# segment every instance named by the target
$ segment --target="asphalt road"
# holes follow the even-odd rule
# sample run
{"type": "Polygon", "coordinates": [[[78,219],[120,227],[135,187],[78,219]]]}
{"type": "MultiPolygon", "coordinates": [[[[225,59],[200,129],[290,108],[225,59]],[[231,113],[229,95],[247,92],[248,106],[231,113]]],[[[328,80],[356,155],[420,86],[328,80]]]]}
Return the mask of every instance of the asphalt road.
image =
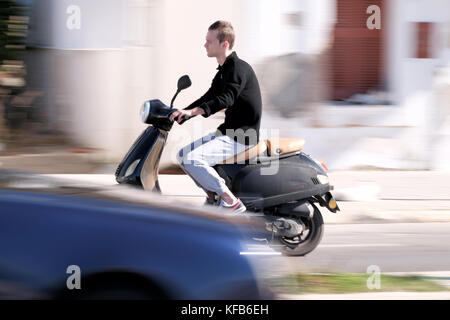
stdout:
{"type": "Polygon", "coordinates": [[[257,268],[266,275],[275,276],[290,272],[341,272],[366,273],[369,266],[373,265],[378,266],[381,273],[394,272],[411,272],[450,271],[450,222],[442,223],[402,223],[325,225],[325,232],[321,244],[312,252],[304,257],[288,257],[276,255],[256,255],[250,257],[257,268]]]}

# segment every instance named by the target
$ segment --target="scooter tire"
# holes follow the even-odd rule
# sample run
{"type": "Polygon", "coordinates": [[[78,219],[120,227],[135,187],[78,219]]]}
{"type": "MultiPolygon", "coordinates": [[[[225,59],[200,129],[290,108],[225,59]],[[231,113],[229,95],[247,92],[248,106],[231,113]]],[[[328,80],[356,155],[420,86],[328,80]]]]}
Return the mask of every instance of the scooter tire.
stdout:
{"type": "Polygon", "coordinates": [[[314,211],[313,217],[308,219],[302,218],[303,223],[309,227],[309,233],[303,241],[296,243],[295,238],[292,239],[283,237],[275,237],[272,242],[274,249],[280,251],[283,255],[290,256],[304,256],[314,250],[318,246],[321,241],[323,235],[324,229],[324,224],[322,216],[320,211],[313,203],[314,211]]]}

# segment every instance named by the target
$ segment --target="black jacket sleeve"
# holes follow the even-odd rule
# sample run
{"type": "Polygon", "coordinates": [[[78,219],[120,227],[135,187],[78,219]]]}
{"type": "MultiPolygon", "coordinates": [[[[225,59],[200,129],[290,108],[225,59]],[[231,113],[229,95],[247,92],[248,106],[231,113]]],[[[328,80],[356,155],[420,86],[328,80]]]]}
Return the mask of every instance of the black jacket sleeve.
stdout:
{"type": "Polygon", "coordinates": [[[210,87],[206,93],[201,97],[192,103],[188,106],[183,109],[185,110],[189,110],[195,108],[193,107],[198,107],[203,103],[206,101],[210,100],[212,97],[212,87],[210,87]]]}

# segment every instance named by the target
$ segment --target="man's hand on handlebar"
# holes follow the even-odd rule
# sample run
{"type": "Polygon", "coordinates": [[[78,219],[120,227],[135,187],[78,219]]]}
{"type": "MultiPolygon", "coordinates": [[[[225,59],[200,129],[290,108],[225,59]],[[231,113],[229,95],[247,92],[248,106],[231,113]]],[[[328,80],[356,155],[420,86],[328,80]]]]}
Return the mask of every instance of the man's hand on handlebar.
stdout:
{"type": "Polygon", "coordinates": [[[182,122],[183,122],[193,116],[194,116],[192,110],[185,110],[181,109],[174,112],[170,115],[169,119],[172,121],[176,120],[179,124],[182,122]]]}
{"type": "Polygon", "coordinates": [[[187,110],[181,109],[174,112],[170,115],[169,119],[172,121],[176,120],[179,124],[181,124],[185,121],[195,116],[205,114],[205,113],[204,109],[197,107],[194,108],[189,110],[187,110]]]}

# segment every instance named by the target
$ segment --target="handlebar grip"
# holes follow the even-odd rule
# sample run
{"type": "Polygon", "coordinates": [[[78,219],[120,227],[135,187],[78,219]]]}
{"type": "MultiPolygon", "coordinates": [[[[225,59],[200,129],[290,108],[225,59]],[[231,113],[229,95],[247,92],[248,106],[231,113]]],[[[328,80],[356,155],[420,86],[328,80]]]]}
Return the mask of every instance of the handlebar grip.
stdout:
{"type": "Polygon", "coordinates": [[[180,125],[184,123],[186,121],[190,119],[192,117],[190,117],[186,115],[184,115],[180,123],[179,122],[180,125]]]}

